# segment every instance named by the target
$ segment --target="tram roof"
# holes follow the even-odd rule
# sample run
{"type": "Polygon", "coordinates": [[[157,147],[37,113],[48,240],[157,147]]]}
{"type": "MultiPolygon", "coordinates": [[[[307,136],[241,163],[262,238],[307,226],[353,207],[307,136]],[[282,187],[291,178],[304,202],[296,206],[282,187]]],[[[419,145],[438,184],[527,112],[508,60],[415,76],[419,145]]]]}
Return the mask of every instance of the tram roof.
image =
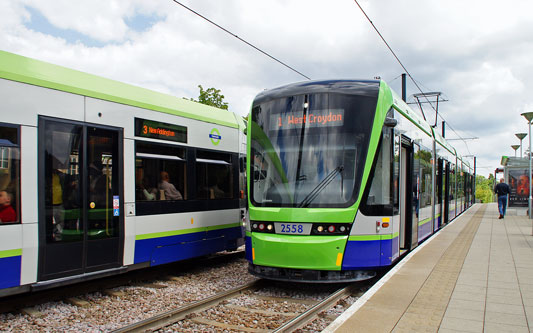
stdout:
{"type": "Polygon", "coordinates": [[[416,111],[409,107],[394,90],[387,86],[392,96],[392,105],[397,111],[401,113],[407,118],[411,120],[414,125],[418,127],[422,130],[429,136],[433,136],[433,132],[431,127],[423,117],[422,114],[416,111]]]}
{"type": "Polygon", "coordinates": [[[305,94],[322,93],[338,93],[345,94],[364,95],[372,97],[377,97],[379,90],[380,80],[314,80],[308,81],[298,82],[267,90],[264,91],[258,94],[254,100],[254,103],[261,103],[273,99],[305,94]]]}
{"type": "Polygon", "coordinates": [[[231,112],[195,102],[132,85],[75,70],[0,50],[0,78],[67,92],[147,109],[226,126],[239,129],[238,116],[231,112]]]}
{"type": "Polygon", "coordinates": [[[456,151],[454,147],[439,133],[433,127],[433,132],[435,139],[437,142],[439,144],[447,150],[454,155],[456,155],[456,151]]]}

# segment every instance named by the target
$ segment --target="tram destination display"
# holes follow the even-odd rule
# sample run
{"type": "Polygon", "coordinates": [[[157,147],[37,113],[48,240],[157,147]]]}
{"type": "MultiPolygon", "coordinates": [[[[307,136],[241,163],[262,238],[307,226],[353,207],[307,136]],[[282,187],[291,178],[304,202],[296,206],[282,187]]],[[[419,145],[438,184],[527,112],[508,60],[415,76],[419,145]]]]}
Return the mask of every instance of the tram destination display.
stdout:
{"type": "Polygon", "coordinates": [[[150,138],[164,140],[179,142],[183,143],[187,143],[187,127],[183,126],[165,123],[138,118],[135,118],[135,135],[137,136],[150,138]]]}
{"type": "Polygon", "coordinates": [[[305,112],[304,111],[291,113],[277,114],[272,114],[270,117],[270,130],[284,130],[296,128],[300,128],[303,126],[310,128],[317,127],[323,127],[344,126],[344,109],[333,109],[331,110],[316,110],[305,112]]]}

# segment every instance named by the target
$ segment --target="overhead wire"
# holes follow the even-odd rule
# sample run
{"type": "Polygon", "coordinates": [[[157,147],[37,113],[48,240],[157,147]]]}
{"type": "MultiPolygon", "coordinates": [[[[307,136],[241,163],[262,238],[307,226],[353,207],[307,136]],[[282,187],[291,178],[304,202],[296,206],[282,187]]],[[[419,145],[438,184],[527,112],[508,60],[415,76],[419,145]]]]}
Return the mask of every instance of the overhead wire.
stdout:
{"type": "MultiPolygon", "coordinates": [[[[372,26],[381,39],[385,44],[394,57],[417,88],[420,92],[425,98],[427,102],[440,118],[447,123],[450,128],[464,143],[470,155],[470,151],[467,143],[465,139],[461,137],[445,119],[442,115],[438,113],[435,107],[424,93],[420,87],[418,83],[413,77],[399,58],[373,22],[361,6],[357,0],[353,0],[357,5],[368,21],[372,26]]],[[[425,120],[426,118],[424,113],[422,109],[422,114],[425,120]]]]}
{"type": "Polygon", "coordinates": [[[179,5],[205,20],[218,28],[234,37],[244,43],[270,58],[294,72],[307,79],[307,80],[311,80],[311,78],[292,67],[275,57],[266,52],[235,34],[227,29],[223,27],[192,9],[188,7],[180,2],[176,0],[171,0],[175,3],[179,5]]]}
{"type": "MultiPolygon", "coordinates": [[[[354,1],[377,33],[392,54],[403,69],[418,89],[422,94],[424,94],[422,90],[419,86],[405,66],[399,58],[386,40],[374,24],[370,18],[366,13],[357,0],[354,0],[354,1]]],[[[436,109],[427,97],[428,96],[424,96],[426,100],[436,112],[436,109]]],[[[426,119],[424,113],[422,112],[424,119],[426,119]]]]}
{"type": "Polygon", "coordinates": [[[402,74],[399,75],[393,79],[392,80],[388,80],[386,81],[390,84],[402,76],[402,74]]]}
{"type": "MultiPolygon", "coordinates": [[[[305,78],[310,81],[311,78],[282,61],[244,39],[213,21],[177,0],[171,0],[176,4],[184,8],[235,38],[275,61],[292,71],[305,78]]],[[[418,83],[407,69],[386,40],[360,5],[357,0],[354,1],[372,26],[389,50],[417,88],[423,95],[423,92],[418,83]]],[[[455,130],[447,121],[448,126],[465,144],[469,152],[467,143],[455,130]]],[[[424,96],[427,101],[436,113],[436,108],[426,96],[424,96]]],[[[443,116],[437,113],[440,118],[444,121],[446,121],[443,116]]],[[[397,79],[397,76],[393,81],[397,79]]],[[[425,119],[424,112],[423,115],[425,119]]]]}

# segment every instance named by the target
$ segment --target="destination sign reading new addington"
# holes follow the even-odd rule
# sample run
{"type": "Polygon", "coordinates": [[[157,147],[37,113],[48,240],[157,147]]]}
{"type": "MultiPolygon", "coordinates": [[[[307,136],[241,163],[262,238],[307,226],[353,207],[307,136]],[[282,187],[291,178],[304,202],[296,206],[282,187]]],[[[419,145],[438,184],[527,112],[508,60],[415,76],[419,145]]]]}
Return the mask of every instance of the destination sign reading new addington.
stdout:
{"type": "Polygon", "coordinates": [[[187,127],[178,125],[164,123],[160,122],[137,118],[135,118],[135,135],[138,136],[151,138],[163,140],[174,141],[178,142],[187,143],[187,127]]]}

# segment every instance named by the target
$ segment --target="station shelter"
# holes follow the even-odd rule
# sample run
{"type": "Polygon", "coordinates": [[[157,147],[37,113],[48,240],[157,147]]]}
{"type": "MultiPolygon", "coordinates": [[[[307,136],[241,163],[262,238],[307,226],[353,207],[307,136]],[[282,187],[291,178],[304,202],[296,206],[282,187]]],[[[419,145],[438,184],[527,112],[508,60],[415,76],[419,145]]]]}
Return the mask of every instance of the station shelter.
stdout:
{"type": "MultiPolygon", "coordinates": [[[[505,182],[510,185],[511,191],[509,197],[509,207],[528,207],[529,190],[530,186],[529,183],[530,177],[528,177],[529,167],[529,162],[527,157],[514,157],[502,156],[501,163],[503,170],[501,168],[497,169],[495,173],[503,171],[505,182]]],[[[498,179],[495,174],[496,182],[498,179]]]]}

